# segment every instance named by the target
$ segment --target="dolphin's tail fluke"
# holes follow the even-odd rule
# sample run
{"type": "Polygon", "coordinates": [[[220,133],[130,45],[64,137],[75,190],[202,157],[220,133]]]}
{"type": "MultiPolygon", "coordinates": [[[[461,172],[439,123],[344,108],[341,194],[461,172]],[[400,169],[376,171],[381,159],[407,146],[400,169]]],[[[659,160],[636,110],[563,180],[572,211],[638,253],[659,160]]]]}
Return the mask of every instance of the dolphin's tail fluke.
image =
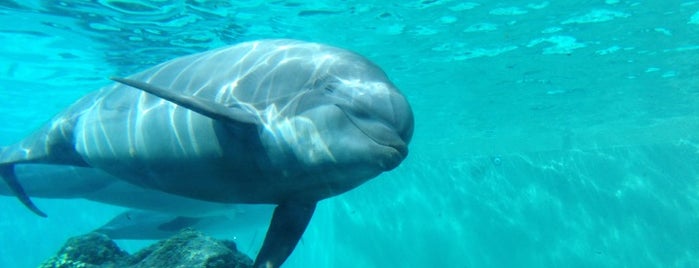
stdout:
{"type": "Polygon", "coordinates": [[[21,203],[25,205],[29,209],[36,214],[42,217],[47,217],[47,215],[38,208],[31,200],[17,179],[14,169],[15,165],[21,161],[17,161],[23,157],[16,154],[12,154],[13,146],[0,148],[0,176],[7,185],[11,193],[15,195],[21,203]]]}
{"type": "Polygon", "coordinates": [[[47,217],[47,215],[43,212],[34,204],[26,193],[23,188],[18,181],[14,171],[14,163],[0,163],[0,176],[7,184],[16,197],[29,209],[36,214],[42,217],[47,217]]]}
{"type": "Polygon", "coordinates": [[[39,210],[26,193],[18,180],[14,170],[16,165],[21,164],[39,163],[61,165],[86,166],[88,165],[74,150],[72,142],[72,127],[73,121],[65,120],[61,117],[56,117],[52,122],[36,131],[31,135],[17,143],[0,149],[0,176],[14,195],[29,209],[39,216],[46,217],[46,214],[39,210]]]}

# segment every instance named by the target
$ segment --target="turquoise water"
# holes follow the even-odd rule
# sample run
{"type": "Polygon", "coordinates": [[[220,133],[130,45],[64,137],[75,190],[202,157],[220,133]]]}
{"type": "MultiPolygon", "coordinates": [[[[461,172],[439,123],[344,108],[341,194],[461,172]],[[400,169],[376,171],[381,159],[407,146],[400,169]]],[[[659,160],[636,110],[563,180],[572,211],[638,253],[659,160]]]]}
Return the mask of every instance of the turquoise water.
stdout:
{"type": "MultiPolygon", "coordinates": [[[[699,267],[699,1],[462,1],[434,0],[392,2],[360,1],[195,1],[5,1],[0,1],[0,145],[7,145],[23,137],[82,95],[109,83],[108,76],[130,74],[171,58],[249,40],[286,37],[321,42],[357,51],[380,65],[409,99],[416,115],[416,129],[409,157],[401,166],[348,193],[321,202],[299,246],[287,262],[286,267],[699,267]]],[[[35,200],[50,215],[46,220],[35,216],[13,198],[0,197],[0,267],[34,267],[57,251],[67,238],[99,227],[123,209],[79,200],[35,200]]],[[[123,243],[131,251],[140,245],[123,243]]]]}

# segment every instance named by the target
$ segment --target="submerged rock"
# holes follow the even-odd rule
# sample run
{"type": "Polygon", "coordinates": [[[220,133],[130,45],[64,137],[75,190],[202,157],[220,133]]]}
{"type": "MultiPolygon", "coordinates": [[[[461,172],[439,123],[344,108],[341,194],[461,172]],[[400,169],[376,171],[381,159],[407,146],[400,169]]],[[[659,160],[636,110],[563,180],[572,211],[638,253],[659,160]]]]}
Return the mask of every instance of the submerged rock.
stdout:
{"type": "Polygon", "coordinates": [[[157,267],[205,267],[209,268],[218,267],[242,268],[252,266],[252,260],[248,257],[238,251],[235,244],[231,241],[222,241],[206,236],[199,232],[191,229],[185,229],[178,234],[166,240],[161,241],[142,250],[132,256],[130,261],[127,266],[136,268],[157,267]]]}
{"type": "Polygon", "coordinates": [[[106,267],[120,267],[121,262],[129,257],[129,254],[118,247],[115,242],[105,235],[97,233],[90,233],[85,235],[70,238],[57,254],[42,264],[40,268],[64,268],[83,267],[87,268],[106,267]]]}
{"type": "Polygon", "coordinates": [[[225,267],[246,268],[252,266],[252,261],[249,257],[238,251],[234,242],[226,240],[219,240],[206,236],[199,232],[191,229],[186,229],[169,239],[160,241],[132,255],[122,250],[110,239],[106,235],[98,233],[92,233],[76,237],[70,238],[56,256],[49,259],[39,267],[44,268],[70,268],[74,267],[95,268],[120,267],[140,268],[165,267],[201,267],[212,268],[225,267]]]}

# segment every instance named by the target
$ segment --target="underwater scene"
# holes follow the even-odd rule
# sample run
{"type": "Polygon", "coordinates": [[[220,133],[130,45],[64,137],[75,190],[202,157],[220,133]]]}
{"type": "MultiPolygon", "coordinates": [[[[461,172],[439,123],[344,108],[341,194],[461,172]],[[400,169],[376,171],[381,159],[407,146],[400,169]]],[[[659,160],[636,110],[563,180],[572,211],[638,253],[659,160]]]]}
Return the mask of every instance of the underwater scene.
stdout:
{"type": "MultiPolygon", "coordinates": [[[[104,87],[119,87],[109,78],[129,76],[175,58],[250,41],[273,39],[293,39],[325,44],[355,52],[381,68],[413,109],[414,127],[407,157],[396,167],[345,191],[319,201],[305,231],[283,267],[699,267],[699,1],[582,0],[578,1],[470,1],[436,0],[381,1],[302,1],[104,0],[82,1],[0,0],[0,145],[5,153],[83,96],[104,87]]],[[[148,202],[179,215],[200,212],[200,206],[157,198],[161,192],[129,189],[120,195],[107,196],[103,193],[34,196],[32,188],[50,190],[69,188],[74,179],[109,176],[63,169],[37,172],[17,163],[15,174],[34,174],[34,181],[21,181],[36,207],[48,216],[43,218],[19,201],[8,185],[9,169],[1,168],[0,267],[37,267],[57,253],[67,239],[124,221],[140,223],[112,236],[120,247],[131,254],[170,235],[159,233],[125,203],[148,202]]],[[[228,212],[222,215],[162,222],[191,227],[218,238],[233,240],[239,250],[254,260],[263,244],[274,205],[236,205],[223,202],[210,204],[228,212]]],[[[101,182],[87,181],[70,190],[81,191],[101,182]]],[[[305,62],[303,54],[293,60],[305,62]]],[[[225,72],[225,66],[210,72],[225,72]]]]}

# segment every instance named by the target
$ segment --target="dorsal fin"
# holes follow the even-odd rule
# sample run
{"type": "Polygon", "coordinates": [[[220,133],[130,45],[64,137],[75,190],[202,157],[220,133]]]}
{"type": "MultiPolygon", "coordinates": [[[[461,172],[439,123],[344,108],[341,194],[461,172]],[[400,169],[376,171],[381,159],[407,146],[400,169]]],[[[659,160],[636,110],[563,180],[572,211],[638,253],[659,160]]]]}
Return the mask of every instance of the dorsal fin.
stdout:
{"type": "Polygon", "coordinates": [[[124,84],[149,93],[203,115],[215,120],[231,123],[241,123],[259,125],[260,121],[259,115],[248,107],[238,104],[228,106],[208,100],[194,96],[184,95],[172,90],[165,89],[148,83],[126,78],[112,77],[111,80],[124,84]]]}

